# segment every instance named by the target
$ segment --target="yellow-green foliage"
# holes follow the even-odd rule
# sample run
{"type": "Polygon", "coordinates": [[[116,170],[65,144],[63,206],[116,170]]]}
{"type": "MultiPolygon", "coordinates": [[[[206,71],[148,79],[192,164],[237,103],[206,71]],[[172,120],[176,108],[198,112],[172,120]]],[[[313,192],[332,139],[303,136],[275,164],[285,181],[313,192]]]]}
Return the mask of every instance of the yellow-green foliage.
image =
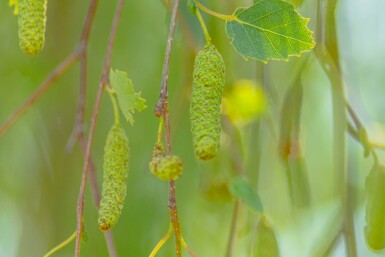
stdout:
{"type": "Polygon", "coordinates": [[[149,166],[151,173],[158,178],[162,180],[175,180],[179,178],[182,174],[183,170],[183,163],[181,159],[177,156],[173,155],[174,156],[164,156],[164,148],[162,144],[156,144],[154,147],[151,162],[150,160],[149,166]]]}
{"type": "Polygon", "coordinates": [[[215,47],[214,45],[206,45],[198,54],[196,57],[194,67],[192,96],[190,110],[190,115],[192,130],[194,151],[197,157],[202,160],[208,160],[213,158],[216,154],[220,145],[220,135],[221,131],[220,116],[220,108],[225,80],[225,69],[224,62],[221,55],[215,47]]]}
{"type": "Polygon", "coordinates": [[[47,0],[20,0],[19,3],[18,21],[19,27],[19,44],[21,49],[24,53],[28,55],[33,56],[37,55],[42,49],[44,45],[45,39],[46,10],[47,8],[47,0]]]}
{"type": "Polygon", "coordinates": [[[366,214],[366,218],[365,235],[367,243],[372,250],[381,250],[385,248],[385,182],[385,167],[383,166],[376,165],[371,171],[366,181],[367,197],[366,214]]]}
{"type": "Polygon", "coordinates": [[[278,244],[275,233],[268,223],[267,222],[264,216],[262,216],[260,221],[256,229],[256,236],[254,248],[253,257],[280,257],[278,244]]]}
{"type": "Polygon", "coordinates": [[[122,211],[126,194],[127,178],[129,155],[129,142],[124,130],[120,125],[114,125],[109,132],[105,146],[103,172],[103,184],[102,197],[100,205],[98,224],[101,231],[106,231],[115,226],[122,211]]]}

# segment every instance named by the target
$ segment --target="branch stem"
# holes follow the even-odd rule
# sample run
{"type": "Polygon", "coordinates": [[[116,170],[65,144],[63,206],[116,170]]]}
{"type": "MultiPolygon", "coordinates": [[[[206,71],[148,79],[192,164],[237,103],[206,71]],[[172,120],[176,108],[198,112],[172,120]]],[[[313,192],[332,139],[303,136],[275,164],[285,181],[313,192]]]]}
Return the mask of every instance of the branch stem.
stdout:
{"type": "Polygon", "coordinates": [[[71,236],[61,243],[55,247],[46,254],[45,253],[44,257],[49,257],[53,255],[55,253],[61,250],[62,249],[74,240],[76,236],[76,232],[74,232],[71,236]]]}
{"type": "Polygon", "coordinates": [[[236,20],[236,16],[232,15],[226,15],[218,13],[206,7],[199,2],[200,1],[194,0],[196,6],[204,12],[208,14],[226,21],[236,20]]]}
{"type": "Polygon", "coordinates": [[[80,188],[77,206],[77,218],[76,239],[75,252],[74,256],[79,257],[80,253],[80,245],[82,237],[83,227],[84,198],[85,194],[86,182],[88,173],[88,169],[93,141],[95,130],[97,120],[103,93],[104,86],[108,84],[108,73],[110,66],[111,57],[113,44],[115,40],[119,20],[124,3],[124,0],[118,0],[116,7],[113,21],[110,34],[106,53],[102,75],[99,84],[92,117],[91,122],[90,131],[88,137],[85,155],[80,188]]]}
{"type": "Polygon", "coordinates": [[[163,246],[170,237],[172,233],[172,225],[170,222],[170,226],[168,231],[164,237],[159,241],[149,256],[150,257],[155,257],[158,252],[163,246]]]}
{"type": "Polygon", "coordinates": [[[195,14],[196,12],[196,15],[200,23],[200,25],[202,29],[204,36],[205,36],[206,44],[211,44],[211,38],[207,29],[207,27],[201,14],[198,8],[197,7],[195,14]]]}
{"type": "Polygon", "coordinates": [[[46,79],[39,87],[24,103],[20,105],[14,113],[10,115],[0,128],[0,139],[7,132],[22,115],[42,97],[54,84],[61,76],[65,73],[78,61],[81,54],[81,49],[82,48],[78,47],[50,73],[46,79]]]}

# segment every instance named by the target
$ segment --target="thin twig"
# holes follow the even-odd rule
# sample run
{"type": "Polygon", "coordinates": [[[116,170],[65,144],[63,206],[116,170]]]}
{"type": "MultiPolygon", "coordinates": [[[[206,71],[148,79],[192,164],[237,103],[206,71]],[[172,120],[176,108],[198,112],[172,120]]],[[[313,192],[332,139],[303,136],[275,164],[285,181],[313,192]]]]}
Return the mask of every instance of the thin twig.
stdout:
{"type": "MultiPolygon", "coordinates": [[[[169,33],[163,68],[162,77],[161,87],[160,91],[159,100],[156,106],[155,111],[155,115],[159,117],[163,116],[164,120],[165,128],[167,151],[167,155],[172,155],[172,150],[171,133],[169,117],[168,110],[168,85],[169,69],[172,49],[172,45],[174,37],[179,5],[179,0],[175,0],[174,3],[169,29],[169,33]]],[[[169,183],[169,193],[168,208],[170,215],[170,220],[174,230],[175,241],[176,251],[176,257],[182,257],[181,244],[181,237],[180,226],[177,211],[176,199],[175,190],[175,181],[171,180],[169,183]]]]}
{"type": "Polygon", "coordinates": [[[46,254],[45,253],[44,257],[49,257],[53,255],[55,253],[62,249],[74,240],[76,236],[76,232],[74,232],[71,236],[64,241],[58,245],[56,246],[46,254]]]}
{"type": "Polygon", "coordinates": [[[87,54],[89,38],[92,26],[96,12],[98,4],[98,0],[92,0],[89,6],[87,15],[80,41],[79,43],[81,47],[82,51],[80,58],[80,92],[77,111],[77,115],[73,131],[68,142],[67,147],[68,152],[71,150],[83,131],[84,116],[85,110],[86,93],[87,85],[87,54]]]}
{"type": "Polygon", "coordinates": [[[102,96],[103,95],[104,85],[108,84],[108,73],[110,68],[110,64],[113,44],[114,43],[119,20],[124,3],[124,0],[118,0],[115,12],[110,34],[105,58],[103,71],[99,83],[98,90],[94,106],[93,113],[91,121],[90,130],[88,137],[85,157],[79,194],[77,206],[77,223],[76,236],[75,257],[78,257],[80,253],[80,245],[82,237],[83,222],[84,200],[85,191],[86,185],[86,181],[88,172],[88,168],[90,160],[91,151],[95,130],[97,120],[102,96]]]}
{"type": "Polygon", "coordinates": [[[0,138],[10,129],[19,118],[49,90],[59,78],[73,66],[78,60],[80,56],[81,52],[81,48],[77,47],[74,51],[51,72],[43,83],[39,87],[24,103],[19,106],[15,112],[10,115],[0,128],[0,138]]]}
{"type": "Polygon", "coordinates": [[[176,24],[176,20],[178,12],[179,4],[179,0],[175,0],[169,27],[169,34],[167,44],[163,68],[162,76],[162,80],[159,98],[159,100],[156,106],[155,110],[155,114],[158,118],[159,117],[164,113],[164,108],[168,98],[168,87],[169,69],[172,49],[172,45],[174,38],[176,24]]]}
{"type": "MultiPolygon", "coordinates": [[[[352,195],[347,183],[348,171],[346,165],[346,161],[345,134],[347,130],[346,98],[344,92],[343,78],[341,74],[339,55],[339,51],[337,43],[337,37],[335,17],[335,12],[337,0],[318,0],[318,8],[319,14],[317,27],[319,32],[318,44],[315,53],[329,79],[332,86],[332,93],[334,121],[334,152],[335,172],[341,174],[336,184],[342,189],[341,194],[344,216],[344,224],[343,233],[345,240],[346,251],[348,257],[357,257],[355,234],[354,229],[354,221],[352,205],[352,195]],[[326,7],[326,13],[321,13],[324,9],[326,7]]],[[[358,121],[353,118],[354,122],[358,121]]]]}

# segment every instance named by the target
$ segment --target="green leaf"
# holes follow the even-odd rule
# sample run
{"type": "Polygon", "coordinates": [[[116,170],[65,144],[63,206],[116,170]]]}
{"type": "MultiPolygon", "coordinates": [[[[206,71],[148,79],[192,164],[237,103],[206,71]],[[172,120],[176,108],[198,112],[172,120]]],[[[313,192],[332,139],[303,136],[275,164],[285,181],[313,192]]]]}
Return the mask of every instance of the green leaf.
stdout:
{"type": "Polygon", "coordinates": [[[260,198],[258,194],[250,184],[249,182],[244,179],[238,177],[233,180],[230,189],[233,196],[240,199],[249,207],[253,210],[258,211],[256,212],[261,212],[263,211],[263,207],[260,198]]]}
{"type": "Polygon", "coordinates": [[[139,112],[146,108],[145,102],[146,100],[141,97],[141,92],[135,92],[132,82],[127,76],[128,73],[117,70],[113,71],[111,68],[110,73],[110,82],[111,86],[115,91],[117,95],[118,101],[119,106],[123,114],[128,122],[132,125],[134,124],[134,120],[133,116],[135,109],[139,112]]]}
{"type": "Polygon", "coordinates": [[[294,10],[294,6],[288,2],[280,0],[258,0],[251,6],[247,8],[238,8],[233,15],[235,18],[226,21],[226,33],[232,39],[232,43],[237,52],[246,59],[250,58],[259,60],[265,62],[269,60],[287,60],[289,56],[298,56],[304,51],[311,49],[316,45],[312,37],[312,32],[306,26],[309,20],[302,17],[299,13],[294,10]]]}

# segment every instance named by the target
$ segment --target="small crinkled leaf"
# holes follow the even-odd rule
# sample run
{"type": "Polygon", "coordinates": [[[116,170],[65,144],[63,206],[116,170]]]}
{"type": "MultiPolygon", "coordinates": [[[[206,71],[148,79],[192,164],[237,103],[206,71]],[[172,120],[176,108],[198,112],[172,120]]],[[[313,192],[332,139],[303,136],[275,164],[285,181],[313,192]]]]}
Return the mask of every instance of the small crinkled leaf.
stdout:
{"type": "Polygon", "coordinates": [[[18,0],[10,0],[9,3],[9,5],[10,7],[14,6],[14,15],[17,15],[19,11],[19,7],[18,0]]]}
{"type": "Polygon", "coordinates": [[[303,18],[299,13],[294,10],[294,6],[288,2],[280,0],[255,0],[253,5],[247,8],[238,8],[233,15],[235,18],[226,22],[226,33],[232,39],[232,43],[237,52],[246,59],[250,58],[259,60],[265,62],[269,60],[287,60],[289,56],[298,56],[303,52],[311,49],[316,45],[312,37],[312,32],[306,26],[309,19],[303,18]]]}
{"type": "Polygon", "coordinates": [[[249,207],[253,210],[258,212],[262,212],[263,211],[263,207],[260,198],[258,194],[250,184],[249,182],[244,179],[238,177],[233,180],[230,189],[233,196],[240,199],[249,207]]]}
{"type": "Polygon", "coordinates": [[[127,76],[127,73],[122,71],[116,70],[115,71],[111,69],[110,72],[110,82],[111,86],[116,92],[118,100],[118,103],[123,114],[128,122],[132,125],[134,124],[134,120],[133,116],[135,109],[139,112],[146,108],[145,102],[146,100],[141,97],[141,92],[135,92],[132,82],[127,76]]]}

